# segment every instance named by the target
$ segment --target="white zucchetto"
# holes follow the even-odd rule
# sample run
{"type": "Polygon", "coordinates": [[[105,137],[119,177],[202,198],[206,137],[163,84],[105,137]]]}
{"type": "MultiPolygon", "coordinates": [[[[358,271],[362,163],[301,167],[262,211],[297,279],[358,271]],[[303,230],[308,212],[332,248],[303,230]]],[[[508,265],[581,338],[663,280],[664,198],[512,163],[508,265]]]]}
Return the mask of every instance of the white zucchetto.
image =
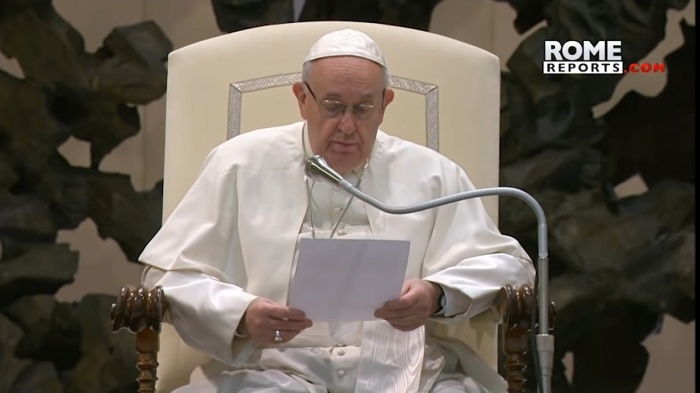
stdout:
{"type": "Polygon", "coordinates": [[[387,68],[385,60],[377,43],[366,34],[356,30],[347,28],[342,30],[335,31],[328,33],[323,36],[313,44],[304,62],[330,57],[341,56],[350,56],[364,58],[374,62],[386,69],[387,68]]]}

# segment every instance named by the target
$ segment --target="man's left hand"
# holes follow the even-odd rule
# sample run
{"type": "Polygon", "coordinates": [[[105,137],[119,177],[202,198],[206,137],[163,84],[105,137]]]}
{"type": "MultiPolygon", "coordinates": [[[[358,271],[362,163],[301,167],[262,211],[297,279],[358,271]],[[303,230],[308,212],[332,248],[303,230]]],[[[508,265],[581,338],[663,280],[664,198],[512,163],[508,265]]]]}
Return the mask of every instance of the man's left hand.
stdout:
{"type": "Polygon", "coordinates": [[[401,294],[399,298],[385,303],[384,306],[375,311],[375,317],[383,319],[389,323],[395,328],[402,331],[411,331],[425,324],[432,314],[436,311],[437,305],[437,301],[440,291],[437,285],[427,281],[419,279],[412,279],[404,283],[401,294]]]}

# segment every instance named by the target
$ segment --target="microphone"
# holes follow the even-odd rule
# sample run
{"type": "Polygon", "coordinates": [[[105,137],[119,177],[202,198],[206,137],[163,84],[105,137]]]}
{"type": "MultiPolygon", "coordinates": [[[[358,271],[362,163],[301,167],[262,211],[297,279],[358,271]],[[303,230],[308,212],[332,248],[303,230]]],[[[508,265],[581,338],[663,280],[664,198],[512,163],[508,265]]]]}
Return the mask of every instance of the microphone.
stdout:
{"type": "Polygon", "coordinates": [[[325,160],[325,159],[318,155],[316,155],[307,159],[305,165],[305,169],[306,173],[315,178],[329,181],[334,184],[338,185],[342,181],[344,181],[343,177],[336,171],[329,166],[325,160]]]}
{"type": "Polygon", "coordinates": [[[305,163],[305,171],[309,176],[331,182],[362,201],[378,209],[390,214],[407,214],[425,210],[468,199],[487,196],[512,196],[523,200],[535,213],[538,223],[538,255],[537,282],[537,303],[539,310],[539,332],[536,336],[536,344],[538,355],[540,374],[541,393],[551,393],[551,381],[553,365],[554,343],[554,336],[549,333],[549,306],[547,225],[544,211],[538,202],[529,194],[519,189],[510,187],[494,187],[467,191],[439,198],[411,206],[397,207],[390,206],[362,192],[341,176],[338,172],[331,168],[321,156],[316,155],[307,159],[305,163]]]}

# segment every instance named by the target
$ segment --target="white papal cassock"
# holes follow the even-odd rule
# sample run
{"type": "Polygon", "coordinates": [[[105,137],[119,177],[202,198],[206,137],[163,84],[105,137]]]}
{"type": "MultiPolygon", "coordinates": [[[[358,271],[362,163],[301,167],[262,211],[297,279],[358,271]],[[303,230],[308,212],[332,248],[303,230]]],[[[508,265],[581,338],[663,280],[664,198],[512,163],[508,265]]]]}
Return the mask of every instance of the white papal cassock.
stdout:
{"type": "MultiPolygon", "coordinates": [[[[448,305],[425,326],[410,332],[397,331],[384,321],[331,325],[318,323],[281,347],[261,349],[250,339],[234,333],[249,303],[259,295],[285,305],[299,239],[311,236],[307,213],[307,191],[304,175],[304,156],[311,153],[302,132],[303,122],[244,133],[218,146],[208,155],[198,178],[139,258],[152,267],[143,278],[146,286],[162,285],[168,299],[170,321],[186,344],[211,356],[215,361],[193,373],[193,382],[177,392],[354,392],[371,393],[448,392],[505,392],[504,380],[493,369],[480,363],[478,356],[460,341],[434,334],[435,324],[459,322],[489,309],[503,285],[534,284],[534,269],[528,256],[514,239],[500,234],[478,198],[408,215],[389,215],[354,199],[333,238],[365,238],[411,240],[407,278],[422,278],[442,285],[448,305]]],[[[380,130],[359,188],[389,205],[405,206],[474,188],[462,168],[431,149],[387,135],[380,130]]],[[[316,237],[328,237],[349,197],[325,181],[312,183],[311,201],[316,237]]],[[[354,172],[343,175],[353,183],[360,173],[354,172]]]]}

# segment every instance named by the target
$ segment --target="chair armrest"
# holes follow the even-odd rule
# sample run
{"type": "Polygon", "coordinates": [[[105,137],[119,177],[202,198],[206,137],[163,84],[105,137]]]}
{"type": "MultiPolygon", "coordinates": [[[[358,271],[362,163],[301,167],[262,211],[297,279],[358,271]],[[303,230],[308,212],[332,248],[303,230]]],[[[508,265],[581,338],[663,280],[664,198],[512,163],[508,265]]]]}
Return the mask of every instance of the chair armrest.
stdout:
{"type": "MultiPolygon", "coordinates": [[[[509,393],[525,393],[525,371],[529,363],[528,358],[530,351],[532,329],[537,327],[532,325],[536,301],[535,289],[525,285],[518,288],[511,286],[505,286],[499,295],[498,305],[501,310],[502,332],[502,350],[505,355],[504,366],[509,393]]],[[[554,303],[550,303],[548,312],[550,332],[553,330],[555,313],[554,303]]]]}
{"type": "Polygon", "coordinates": [[[126,329],[136,334],[135,343],[137,355],[137,362],[136,366],[139,371],[137,378],[140,393],[155,393],[155,388],[158,363],[157,359],[159,348],[159,339],[163,318],[167,305],[162,287],[158,286],[151,290],[148,290],[142,286],[136,288],[129,286],[124,286],[121,291],[116,302],[111,307],[112,332],[116,332],[122,329],[126,329]]]}
{"type": "MultiPolygon", "coordinates": [[[[151,290],[141,287],[124,286],[111,310],[112,330],[114,332],[124,329],[136,334],[137,368],[139,372],[137,379],[140,393],[155,393],[155,388],[158,363],[159,337],[164,315],[167,309],[167,304],[162,287],[158,286],[151,290]]],[[[528,286],[515,287],[506,285],[500,292],[496,306],[500,313],[502,325],[502,350],[505,355],[504,365],[509,393],[524,393],[526,379],[524,373],[529,363],[528,358],[530,350],[530,336],[532,328],[532,320],[536,298],[533,288],[528,286]]],[[[550,303],[549,315],[551,328],[553,329],[554,305],[550,303]]]]}

